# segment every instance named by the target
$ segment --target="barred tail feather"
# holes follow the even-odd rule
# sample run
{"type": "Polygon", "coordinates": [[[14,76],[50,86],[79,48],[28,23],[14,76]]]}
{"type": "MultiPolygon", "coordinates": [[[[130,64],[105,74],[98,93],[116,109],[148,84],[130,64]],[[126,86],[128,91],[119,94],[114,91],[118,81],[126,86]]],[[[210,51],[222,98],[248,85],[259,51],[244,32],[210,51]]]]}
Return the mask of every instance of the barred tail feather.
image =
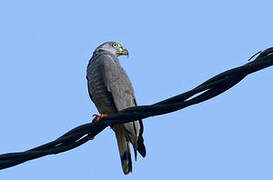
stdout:
{"type": "Polygon", "coordinates": [[[124,174],[128,174],[128,173],[132,172],[132,163],[130,151],[129,143],[124,135],[119,131],[115,131],[117,141],[120,155],[121,163],[124,174]]]}

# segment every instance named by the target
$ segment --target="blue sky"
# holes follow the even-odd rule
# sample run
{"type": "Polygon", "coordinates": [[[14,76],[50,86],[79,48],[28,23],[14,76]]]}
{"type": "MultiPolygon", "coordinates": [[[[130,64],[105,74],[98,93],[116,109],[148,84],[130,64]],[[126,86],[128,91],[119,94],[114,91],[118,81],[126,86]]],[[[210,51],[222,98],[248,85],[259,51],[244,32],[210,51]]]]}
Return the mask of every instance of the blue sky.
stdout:
{"type": "MultiPolygon", "coordinates": [[[[121,63],[129,75],[135,88],[138,103],[142,105],[151,104],[191,89],[214,75],[226,70],[246,63],[248,58],[259,50],[271,47],[273,43],[271,18],[273,5],[271,1],[176,1],[146,1],[142,0],[130,2],[124,0],[116,1],[68,1],[0,0],[0,50],[0,79],[1,83],[0,98],[0,138],[1,144],[0,153],[22,151],[53,140],[72,128],[92,120],[91,115],[98,112],[88,96],[85,76],[87,63],[94,49],[105,41],[114,40],[122,43],[130,52],[130,58],[120,57],[121,63]]],[[[125,177],[122,172],[114,133],[108,128],[91,141],[76,149],[54,156],[48,156],[0,171],[0,179],[10,180],[19,179],[101,179],[105,180],[122,179],[164,179],[169,178],[190,180],[247,179],[273,179],[273,149],[272,94],[273,90],[272,79],[273,69],[269,68],[251,75],[232,89],[213,99],[177,112],[144,120],[144,136],[148,156],[133,163],[133,173],[125,177]]]]}

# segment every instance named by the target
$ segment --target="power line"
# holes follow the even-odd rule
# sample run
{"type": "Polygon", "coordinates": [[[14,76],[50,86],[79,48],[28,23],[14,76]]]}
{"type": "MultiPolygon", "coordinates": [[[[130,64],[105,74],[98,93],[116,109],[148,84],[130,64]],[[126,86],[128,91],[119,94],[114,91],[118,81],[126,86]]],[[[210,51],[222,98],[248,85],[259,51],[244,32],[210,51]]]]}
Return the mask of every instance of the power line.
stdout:
{"type": "Polygon", "coordinates": [[[4,169],[10,167],[23,163],[30,160],[39,158],[43,156],[61,153],[70,150],[79,146],[94,138],[98,134],[108,126],[116,124],[124,123],[147,118],[153,116],[160,115],[176,111],[192,105],[200,103],[212,98],[226,91],[238,83],[248,75],[255,72],[273,65],[273,47],[260,52],[259,53],[255,60],[239,67],[228,70],[215,76],[193,89],[184,93],[151,105],[131,107],[105,117],[98,122],[84,124],[69,131],[57,139],[51,142],[23,152],[8,153],[0,155],[0,169],[4,169]]]}

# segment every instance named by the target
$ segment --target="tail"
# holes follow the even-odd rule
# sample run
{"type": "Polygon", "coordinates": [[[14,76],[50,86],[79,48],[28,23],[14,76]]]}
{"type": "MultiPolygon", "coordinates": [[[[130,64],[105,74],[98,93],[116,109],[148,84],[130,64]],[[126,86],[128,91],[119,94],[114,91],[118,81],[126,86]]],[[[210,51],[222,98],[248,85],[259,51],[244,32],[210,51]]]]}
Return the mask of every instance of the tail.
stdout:
{"type": "Polygon", "coordinates": [[[115,133],[118,145],[120,155],[121,163],[124,174],[128,174],[128,173],[132,172],[132,163],[131,156],[130,152],[129,143],[126,137],[123,133],[119,131],[115,131],[115,133]]]}
{"type": "Polygon", "coordinates": [[[142,156],[143,157],[147,156],[146,155],[146,149],[144,144],[144,140],[141,134],[138,138],[138,142],[136,143],[138,143],[137,150],[142,156]]]}

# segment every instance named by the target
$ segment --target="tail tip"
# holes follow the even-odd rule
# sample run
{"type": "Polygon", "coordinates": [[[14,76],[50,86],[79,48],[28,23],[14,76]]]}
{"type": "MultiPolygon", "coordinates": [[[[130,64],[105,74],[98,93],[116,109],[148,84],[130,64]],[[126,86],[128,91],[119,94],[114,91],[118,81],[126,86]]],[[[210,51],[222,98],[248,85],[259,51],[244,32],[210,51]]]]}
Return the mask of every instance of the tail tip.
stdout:
{"type": "Polygon", "coordinates": [[[142,156],[143,157],[147,156],[146,155],[146,149],[144,143],[143,137],[140,137],[138,140],[138,145],[137,150],[142,156]]]}
{"type": "Polygon", "coordinates": [[[123,171],[125,175],[127,175],[132,172],[132,169],[125,167],[127,168],[123,168],[123,171]]]}
{"type": "Polygon", "coordinates": [[[122,168],[125,175],[126,175],[132,172],[132,164],[131,157],[130,153],[124,153],[122,157],[121,155],[122,168]]]}

